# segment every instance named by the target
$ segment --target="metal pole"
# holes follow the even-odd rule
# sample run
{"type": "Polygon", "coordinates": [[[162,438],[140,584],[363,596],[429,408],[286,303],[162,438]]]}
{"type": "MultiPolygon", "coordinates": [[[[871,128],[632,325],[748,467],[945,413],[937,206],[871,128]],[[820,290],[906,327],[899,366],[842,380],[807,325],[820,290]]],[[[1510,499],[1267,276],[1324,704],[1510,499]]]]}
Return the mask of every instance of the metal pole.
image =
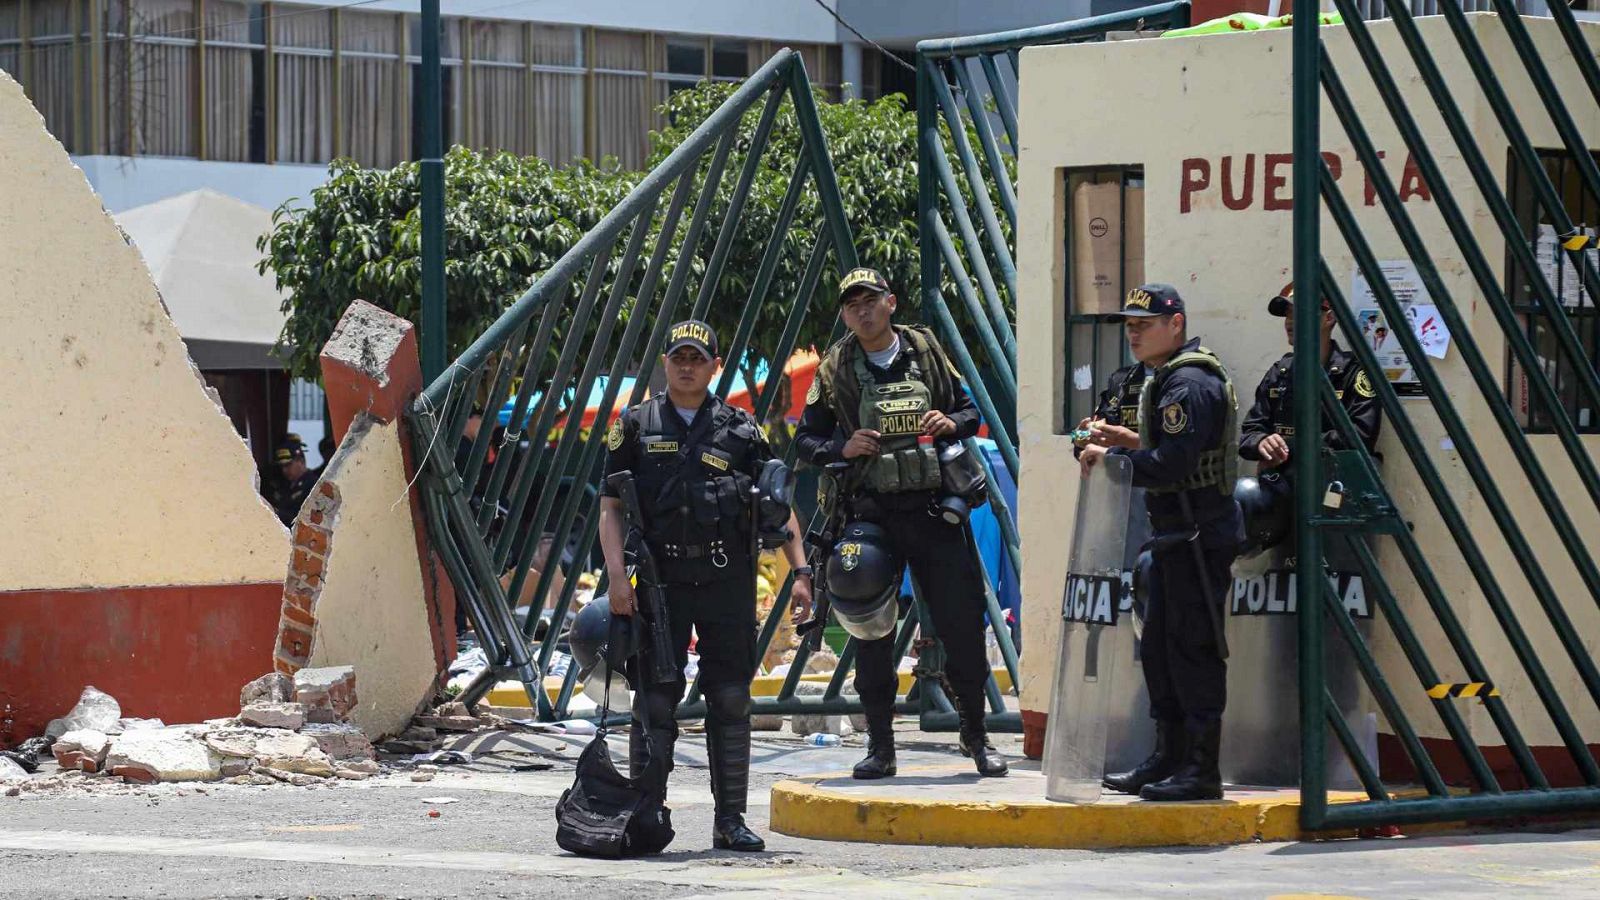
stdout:
{"type": "Polygon", "coordinates": [[[421,217],[422,318],[420,340],[420,360],[424,382],[431,384],[445,369],[447,349],[447,321],[444,270],[445,252],[443,207],[444,193],[444,166],[443,162],[441,68],[439,43],[441,30],[439,0],[421,0],[422,31],[421,64],[422,122],[420,169],[422,186],[421,217]]]}

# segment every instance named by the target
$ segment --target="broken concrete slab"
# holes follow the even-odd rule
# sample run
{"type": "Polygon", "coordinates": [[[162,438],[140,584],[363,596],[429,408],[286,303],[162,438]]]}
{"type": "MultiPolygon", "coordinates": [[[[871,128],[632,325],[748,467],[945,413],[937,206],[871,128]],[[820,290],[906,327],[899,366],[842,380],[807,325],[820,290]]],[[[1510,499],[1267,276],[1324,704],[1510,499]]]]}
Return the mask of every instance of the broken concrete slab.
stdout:
{"type": "MultiPolygon", "coordinates": [[[[301,758],[315,752],[320,754],[316,740],[308,736],[292,732],[275,730],[256,736],[254,742],[254,755],[259,760],[301,758]]],[[[290,767],[289,771],[299,771],[290,767]]]]}
{"type": "Polygon", "coordinates": [[[0,757],[0,783],[18,782],[30,778],[29,773],[19,765],[8,758],[0,757]]]}
{"type": "Polygon", "coordinates": [[[436,731],[465,732],[473,732],[484,726],[484,722],[473,716],[420,715],[413,718],[414,725],[433,729],[436,731]]]}
{"type": "Polygon", "coordinates": [[[319,724],[307,724],[301,730],[301,734],[314,738],[318,746],[326,755],[335,760],[356,759],[375,759],[375,750],[361,729],[353,725],[340,723],[332,724],[319,724]]]}
{"type": "Polygon", "coordinates": [[[256,679],[245,685],[240,692],[240,709],[259,703],[284,703],[293,701],[293,682],[285,673],[271,672],[256,679]]]}
{"type": "Polygon", "coordinates": [[[231,780],[240,776],[246,776],[252,771],[254,763],[253,759],[241,758],[225,758],[220,767],[220,773],[225,780],[231,780]]]}
{"type": "Polygon", "coordinates": [[[168,726],[159,718],[131,718],[125,717],[118,720],[118,726],[121,731],[144,729],[160,729],[168,726]]]}
{"type": "Polygon", "coordinates": [[[239,718],[242,723],[248,726],[297,730],[305,723],[305,708],[297,703],[263,703],[253,704],[242,709],[239,718]]]}
{"type": "Polygon", "coordinates": [[[222,757],[214,752],[188,729],[174,728],[157,730],[134,730],[118,736],[112,741],[105,762],[105,770],[133,781],[148,783],[159,781],[211,781],[220,777],[222,757]]]}
{"type": "Polygon", "coordinates": [[[271,757],[263,756],[257,758],[257,771],[265,771],[269,773],[282,772],[326,778],[334,775],[334,768],[327,756],[317,749],[311,748],[302,755],[271,757]]]}
{"type": "Polygon", "coordinates": [[[112,739],[102,732],[90,729],[77,729],[63,734],[52,746],[51,751],[60,766],[64,769],[95,773],[103,768],[112,739]]]}
{"type": "Polygon", "coordinates": [[[74,707],[64,717],[53,720],[46,727],[46,736],[53,740],[72,730],[89,729],[108,734],[114,734],[120,731],[119,722],[122,716],[120,705],[115,698],[91,686],[86,686],[74,707]]]}
{"type": "Polygon", "coordinates": [[[308,721],[323,723],[344,721],[357,704],[356,679],[354,666],[328,666],[299,669],[294,676],[294,700],[306,708],[308,721]]]}
{"type": "Polygon", "coordinates": [[[366,760],[352,759],[339,762],[339,768],[346,771],[352,771],[370,775],[378,774],[383,770],[375,760],[366,760]]]}

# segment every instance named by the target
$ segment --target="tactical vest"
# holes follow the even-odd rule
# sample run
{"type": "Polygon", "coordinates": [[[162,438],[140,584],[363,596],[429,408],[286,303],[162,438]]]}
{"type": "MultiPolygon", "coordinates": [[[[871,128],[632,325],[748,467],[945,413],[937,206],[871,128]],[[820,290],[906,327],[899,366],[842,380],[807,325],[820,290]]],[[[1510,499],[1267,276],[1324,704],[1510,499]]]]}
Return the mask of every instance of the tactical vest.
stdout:
{"type": "MultiPolygon", "coordinates": [[[[1237,402],[1234,387],[1227,369],[1213,352],[1203,347],[1181,353],[1156,370],[1154,374],[1145,380],[1140,399],[1140,416],[1143,423],[1157,422],[1155,406],[1165,382],[1172,373],[1185,366],[1198,366],[1214,373],[1223,381],[1226,404],[1226,417],[1216,445],[1201,452],[1195,471],[1180,483],[1146,488],[1149,493],[1165,494],[1211,487],[1228,496],[1232,495],[1237,476],[1238,460],[1232,446],[1237,414],[1237,402]]],[[[1149,427],[1140,430],[1141,447],[1153,450],[1163,433],[1163,428],[1149,427]]]]}
{"type": "MultiPolygon", "coordinates": [[[[1275,431],[1284,438],[1292,453],[1296,442],[1295,413],[1293,399],[1293,381],[1291,369],[1281,359],[1274,367],[1280,375],[1277,385],[1268,388],[1268,399],[1275,431]]],[[[1326,371],[1330,381],[1335,387],[1335,396],[1343,405],[1347,394],[1354,389],[1353,379],[1363,371],[1357,363],[1347,356],[1340,358],[1331,355],[1326,371]]],[[[1291,355],[1285,359],[1293,359],[1291,355]]]]}
{"type": "Polygon", "coordinates": [[[854,373],[860,386],[859,418],[861,427],[879,432],[880,453],[867,462],[864,484],[871,490],[882,493],[894,493],[934,489],[942,484],[937,453],[931,442],[919,444],[922,416],[933,407],[930,387],[923,380],[921,366],[915,358],[911,359],[904,380],[879,384],[867,367],[865,352],[855,354],[853,362],[854,373]]]}
{"type": "Polygon", "coordinates": [[[725,557],[742,551],[748,546],[750,470],[751,455],[758,437],[754,425],[738,408],[719,402],[706,421],[674,428],[668,426],[665,416],[677,416],[665,394],[640,406],[636,412],[641,463],[636,474],[646,527],[645,537],[665,560],[725,557]]]}
{"type": "Polygon", "coordinates": [[[1136,432],[1140,430],[1141,416],[1140,407],[1143,384],[1146,380],[1143,367],[1140,365],[1132,369],[1107,399],[1108,412],[1116,411],[1117,421],[1113,422],[1136,432]]]}

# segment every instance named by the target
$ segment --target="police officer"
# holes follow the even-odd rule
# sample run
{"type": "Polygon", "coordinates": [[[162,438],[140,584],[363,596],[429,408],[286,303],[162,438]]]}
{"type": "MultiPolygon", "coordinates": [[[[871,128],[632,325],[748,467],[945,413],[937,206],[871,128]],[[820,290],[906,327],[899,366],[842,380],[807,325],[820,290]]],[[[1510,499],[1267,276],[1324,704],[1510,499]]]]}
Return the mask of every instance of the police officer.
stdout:
{"type": "MultiPolygon", "coordinates": [[[[751,684],[758,663],[754,582],[756,561],[751,557],[749,501],[758,466],[773,457],[766,438],[750,414],[726,403],[707,389],[721,365],[715,335],[706,323],[690,320],[671,325],[663,361],[668,389],[621,414],[607,434],[607,476],[627,469],[635,476],[647,540],[662,577],[677,669],[685,667],[692,628],[696,636],[701,688],[707,705],[706,733],[715,811],[714,848],[744,851],[763,850],[765,842],[743,823],[749,776],[751,684]]],[[[681,680],[668,684],[635,685],[636,710],[630,733],[630,756],[635,777],[643,770],[647,746],[670,766],[677,733],[675,711],[686,684],[681,680]],[[648,703],[649,735],[641,727],[637,704],[648,703]]],[[[610,608],[615,615],[632,615],[638,605],[623,555],[626,531],[622,502],[608,483],[603,494],[599,535],[608,571],[610,608]]],[[[784,552],[799,573],[791,590],[797,602],[810,603],[810,578],[799,533],[791,512],[784,552]]]]}
{"type": "MultiPolygon", "coordinates": [[[[1293,350],[1270,366],[1255,392],[1255,401],[1241,427],[1239,454],[1244,459],[1258,461],[1260,471],[1281,470],[1286,476],[1291,470],[1286,468],[1296,436],[1294,431],[1293,350]]],[[[1380,428],[1381,412],[1371,377],[1356,361],[1355,354],[1341,349],[1332,338],[1335,318],[1325,297],[1320,325],[1320,349],[1322,364],[1368,452],[1374,451],[1380,428]]],[[[1292,348],[1294,339],[1293,288],[1292,282],[1268,302],[1268,314],[1283,318],[1286,336],[1292,348]]],[[[1349,449],[1342,432],[1328,421],[1319,442],[1330,450],[1349,449]]]]}
{"type": "Polygon", "coordinates": [[[1240,512],[1231,495],[1237,459],[1232,443],[1236,404],[1231,379],[1215,355],[1187,337],[1184,301],[1170,284],[1145,284],[1126,295],[1122,315],[1132,355],[1153,370],[1141,394],[1141,433],[1133,440],[1117,431],[1099,429],[1079,459],[1085,474],[1109,452],[1129,456],[1135,486],[1145,488],[1153,535],[1148,610],[1139,647],[1158,735],[1155,753],[1132,771],[1106,776],[1107,787],[1151,800],[1217,799],[1222,796],[1219,762],[1221,720],[1226,698],[1226,654],[1221,615],[1232,563],[1242,541],[1240,512]]]}
{"type": "MultiPolygon", "coordinates": [[[[960,746],[984,776],[1006,775],[1007,765],[986,739],[984,687],[989,674],[984,635],[985,594],[968,530],[931,513],[942,495],[937,462],[924,466],[921,454],[936,454],[935,442],[958,441],[976,434],[980,417],[941,345],[926,327],[892,325],[897,299],[883,275],[868,267],[847,272],[839,286],[840,313],[850,333],[830,347],[817,369],[796,438],[800,458],[816,466],[848,460],[861,466],[861,487],[846,501],[853,520],[875,523],[884,530],[898,557],[907,561],[923,593],[946,654],[946,672],[960,716],[960,746]],[[900,465],[906,459],[917,459],[917,465],[900,465]]],[[[854,769],[855,778],[882,778],[896,773],[892,720],[898,684],[894,629],[884,637],[858,645],[855,684],[869,724],[868,755],[854,769]]],[[[796,605],[796,620],[805,618],[810,608],[796,605]]]]}
{"type": "Polygon", "coordinates": [[[274,462],[278,467],[280,477],[273,490],[272,504],[284,526],[291,526],[298,515],[301,507],[320,476],[320,470],[311,470],[307,465],[304,451],[305,445],[297,434],[290,433],[274,452],[274,462]]]}
{"type": "MultiPolygon", "coordinates": [[[[1095,408],[1091,415],[1078,423],[1076,430],[1082,432],[1092,429],[1123,428],[1135,439],[1139,430],[1139,398],[1144,383],[1150,371],[1146,364],[1137,362],[1113,371],[1107,381],[1106,389],[1100,394],[1095,408]]],[[[1080,454],[1088,439],[1084,438],[1076,443],[1075,454],[1080,454]]]]}

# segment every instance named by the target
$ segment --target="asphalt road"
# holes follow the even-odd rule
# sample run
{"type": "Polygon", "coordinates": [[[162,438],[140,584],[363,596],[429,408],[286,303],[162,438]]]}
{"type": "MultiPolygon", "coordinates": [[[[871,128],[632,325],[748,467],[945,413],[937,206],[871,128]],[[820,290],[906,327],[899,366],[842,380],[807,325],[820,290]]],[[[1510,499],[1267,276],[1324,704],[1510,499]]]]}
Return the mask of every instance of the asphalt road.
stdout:
{"type": "MultiPolygon", "coordinates": [[[[576,754],[549,741],[489,755],[469,769],[444,770],[428,783],[413,783],[405,770],[364,782],[334,782],[309,788],[217,785],[72,786],[0,799],[0,897],[39,899],[89,897],[349,897],[358,898],[611,897],[646,898],[710,895],[811,896],[845,893],[853,897],[1092,896],[1278,897],[1309,894],[1376,897],[1593,896],[1600,877],[1600,829],[1155,851],[1061,851],[936,848],[814,842],[768,832],[765,793],[782,775],[846,769],[860,748],[814,749],[768,735],[758,741],[750,821],[769,841],[762,855],[709,851],[711,810],[700,738],[686,735],[670,791],[678,840],[660,857],[614,862],[576,858],[555,847],[553,807],[572,775],[565,761],[543,771],[513,771],[536,756],[560,761],[576,754]]],[[[918,737],[906,757],[950,762],[948,737],[918,737]]],[[[1015,753],[1015,739],[1002,739],[1003,748],[1015,753]]]]}

